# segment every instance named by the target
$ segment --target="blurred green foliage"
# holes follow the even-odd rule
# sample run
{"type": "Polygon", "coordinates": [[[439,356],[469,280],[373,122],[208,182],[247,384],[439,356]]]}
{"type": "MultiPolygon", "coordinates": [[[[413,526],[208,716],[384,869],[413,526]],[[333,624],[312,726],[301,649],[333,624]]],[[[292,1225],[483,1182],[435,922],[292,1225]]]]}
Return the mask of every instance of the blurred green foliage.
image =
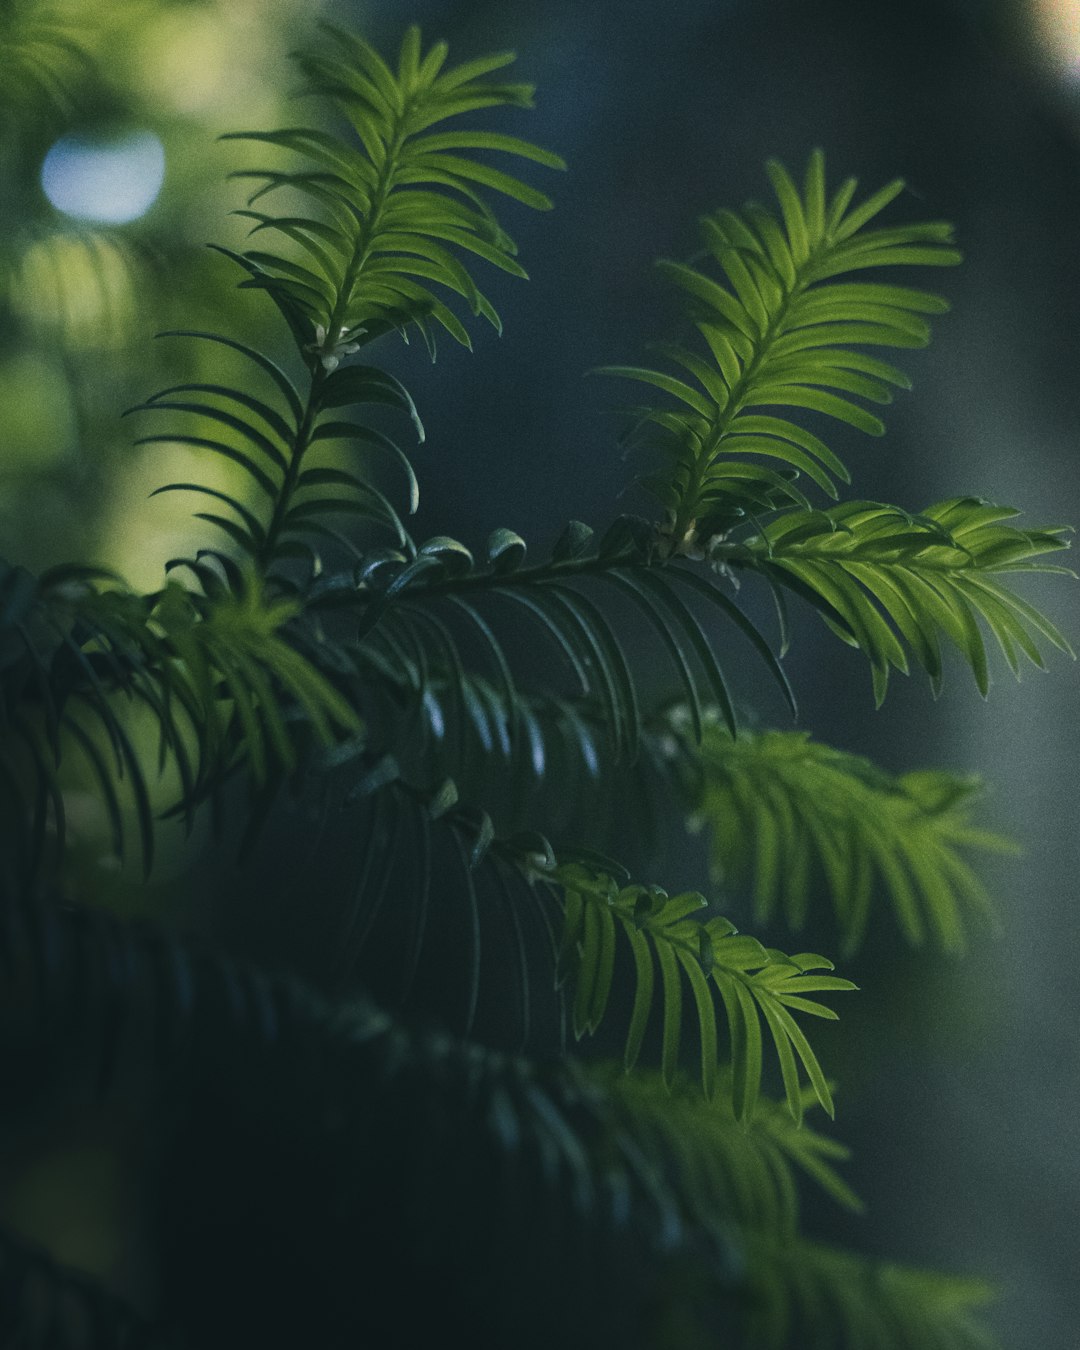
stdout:
{"type": "MultiPolygon", "coordinates": [[[[0,530],[7,554],[36,569],[79,556],[116,569],[138,586],[159,584],[162,563],[191,542],[190,520],[182,502],[144,500],[163,477],[182,478],[193,472],[229,481],[228,473],[168,444],[132,449],[132,432],[118,415],[153,387],[214,375],[228,381],[236,362],[224,348],[207,354],[192,344],[152,342],[155,332],[178,326],[215,328],[222,301],[228,301],[232,331],[269,349],[276,341],[272,317],[256,296],[239,305],[222,279],[228,265],[203,247],[209,237],[230,239],[222,217],[241,202],[242,190],[227,179],[242,152],[215,137],[242,120],[257,123],[283,121],[294,78],[275,78],[311,10],[293,0],[271,6],[240,0],[191,3],[162,0],[66,0],[49,8],[32,0],[7,0],[0,8],[0,45],[6,65],[0,92],[0,170],[5,186],[4,228],[0,237],[0,424],[6,429],[0,461],[0,530]],[[59,137],[120,131],[151,131],[164,145],[166,169],[162,192],[144,216],[128,224],[108,225],[69,218],[50,204],[41,187],[41,162],[59,137]]],[[[243,237],[237,222],[231,243],[243,237]]]]}

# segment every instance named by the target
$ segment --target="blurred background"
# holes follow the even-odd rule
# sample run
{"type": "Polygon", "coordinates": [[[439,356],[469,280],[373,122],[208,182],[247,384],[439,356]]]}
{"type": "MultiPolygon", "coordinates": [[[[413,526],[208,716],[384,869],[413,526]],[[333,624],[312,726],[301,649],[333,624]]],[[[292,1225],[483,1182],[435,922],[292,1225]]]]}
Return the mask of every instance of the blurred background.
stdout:
{"type": "MultiPolygon", "coordinates": [[[[538,83],[538,107],[508,127],[566,156],[571,173],[554,184],[555,214],[508,220],[532,279],[527,286],[496,274],[488,287],[507,333],[477,332],[474,355],[445,342],[433,367],[418,346],[385,345],[380,358],[410,386],[425,418],[420,536],[448,531],[473,546],[502,524],[544,547],[571,516],[601,527],[618,510],[644,510],[616,444],[618,389],[582,373],[606,361],[635,361],[677,321],[674,304],[650,269],[654,257],[693,254],[699,213],[767,194],[762,161],[771,154],[798,168],[814,145],[824,146],[833,179],[854,173],[868,191],[899,174],[910,186],[893,215],[954,220],[966,264],[931,280],[953,303],[928,351],[904,355],[916,389],[893,405],[884,442],[835,435],[861,496],[913,507],[968,492],[1021,507],[1031,525],[1080,523],[1080,0],[669,0],[551,0],[533,7],[497,0],[198,2],[75,0],[49,5],[2,0],[0,38],[10,76],[0,87],[0,554],[35,571],[64,560],[97,561],[144,588],[160,586],[163,562],[201,542],[182,496],[147,497],[160,483],[223,472],[170,443],[139,445],[122,409],[208,368],[200,345],[152,337],[167,328],[222,329],[285,350],[269,306],[250,295],[237,319],[231,266],[204,242],[240,245],[243,184],[226,178],[253,153],[218,133],[299,121],[287,51],[312,36],[319,15],[360,29],[386,51],[413,19],[461,59],[507,46],[520,52],[517,77],[538,83]]],[[[1073,1345],[1080,1320],[1080,1152],[1080,1024],[1077,764],[1080,760],[1078,669],[1061,658],[1017,687],[1002,662],[986,704],[958,666],[935,703],[924,681],[899,682],[875,713],[865,661],[807,618],[788,660],[807,726],[820,738],[898,771],[932,765],[982,774],[990,785],[984,819],[1022,842],[1023,857],[995,864],[1003,937],[980,939],[963,961],[904,951],[889,928],[845,970],[865,991],[821,1053],[841,1085],[837,1133],[856,1148],[849,1179],[870,1201],[866,1217],[828,1221],[821,1234],[906,1261],[989,1275],[1003,1287],[991,1319],[1012,1350],[1073,1345]]],[[[4,1213],[50,1241],[62,1257],[116,1278],[108,1207],[120,1204],[108,1154],[89,1143],[74,1163],[86,1213],[72,1214],[71,1185],[54,1153],[0,1176],[4,1213]]],[[[1023,592],[1079,637],[1077,590],[1035,580],[1023,592]]],[[[687,855],[657,867],[658,880],[704,885],[699,858],[687,855]]],[[[763,721],[783,724],[778,701],[757,707],[763,721]]],[[[805,945],[832,951],[826,930],[805,945]]]]}

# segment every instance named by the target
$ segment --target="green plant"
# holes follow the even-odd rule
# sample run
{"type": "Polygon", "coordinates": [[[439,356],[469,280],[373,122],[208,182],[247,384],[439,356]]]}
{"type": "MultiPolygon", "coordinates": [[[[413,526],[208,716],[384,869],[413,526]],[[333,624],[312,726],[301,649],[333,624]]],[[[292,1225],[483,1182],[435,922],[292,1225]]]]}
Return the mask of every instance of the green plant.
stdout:
{"type": "MultiPolygon", "coordinates": [[[[980,1282],[886,1265],[799,1236],[797,1186],[808,1179],[848,1208],[859,1203],[835,1168],[847,1150],[802,1120],[814,1108],[833,1116],[833,1090],[805,1028],[854,986],[823,955],[778,950],[740,932],[696,891],[673,895],[608,856],[677,823],[706,831],[716,873],[747,884],[755,920],[799,924],[826,897],[848,954],[890,902],[904,938],[956,950],[991,905],[965,854],[1008,846],[970,821],[972,782],[936,771],[895,777],[792,731],[744,731],[720,656],[736,634],[796,710],[781,659],[732,595],[732,582],[763,583],[776,599],[785,654],[787,596],[814,608],[839,639],[867,655],[877,702],[913,657],[936,689],[951,645],[987,693],[986,630],[1013,669],[1066,638],[1000,578],[1050,566],[1065,531],[1015,527],[1010,509],[963,497],[915,511],[840,497],[850,472],[801,414],[883,432],[866,403],[886,403],[907,377],[866,349],[920,347],[944,301],[869,270],[957,263],[947,224],[879,225],[899,181],[856,205],[853,179],[829,193],[821,153],[811,155],[802,184],[771,162],[779,215],[753,204],[703,220],[705,265],[660,264],[690,299],[697,345],[667,344],[664,368],[608,367],[649,394],[629,411],[628,444],[646,453],[660,520],[620,516],[600,538],[574,520],[538,563],[514,530],[495,528],[480,560],[456,538],[413,539],[419,478],[407,453],[364,409],[389,409],[424,437],[412,395],[363,352],[388,333],[470,342],[462,309],[499,327],[473,273],[482,263],[525,275],[485,192],[543,209],[548,197],[487,161],[488,151],[560,169],[559,157],[501,132],[462,130],[459,114],[531,101],[531,87],[492,81],[507,54],[451,67],[410,28],[393,67],[357,36],[329,29],[326,50],[299,59],[310,90],[338,123],[238,134],[266,154],[246,210],[254,247],[221,251],[276,306],[292,337],[291,370],[225,333],[163,334],[236,352],[250,364],[251,383],[184,382],[138,406],[139,442],[189,445],[234,477],[161,486],[207,498],[208,547],[169,563],[166,586],[145,596],[86,566],[0,573],[4,1064],[28,1101],[120,1099],[198,1164],[163,1201],[161,1247],[188,1275],[163,1282],[162,1312],[196,1344],[417,1344],[437,1327],[464,1328],[476,1344],[705,1344],[722,1329],[752,1344],[961,1347],[989,1344],[971,1311],[988,1293],[980,1282]],[[169,820],[196,834],[209,819],[223,841],[202,868],[256,894],[260,913],[214,914],[199,944],[198,881],[182,886],[178,914],[135,923],[89,905],[93,859],[151,868],[169,820]],[[638,647],[654,639],[676,697],[654,707],[642,688],[638,647]],[[80,789],[100,803],[108,838],[69,839],[66,821],[80,789]],[[567,1037],[600,1036],[605,1055],[567,1054],[567,1037]],[[287,917],[290,948],[251,931],[287,917]],[[181,1099],[180,1124],[156,1113],[181,1099]]],[[[4,1246],[5,1317],[34,1343],[108,1344],[128,1314],[10,1245],[4,1246]]]]}

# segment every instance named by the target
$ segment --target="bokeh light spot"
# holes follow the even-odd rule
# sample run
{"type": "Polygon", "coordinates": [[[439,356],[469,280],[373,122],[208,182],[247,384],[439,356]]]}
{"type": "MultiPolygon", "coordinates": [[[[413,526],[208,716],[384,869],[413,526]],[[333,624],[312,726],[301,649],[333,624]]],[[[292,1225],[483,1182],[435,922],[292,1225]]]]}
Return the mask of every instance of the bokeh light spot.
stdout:
{"type": "Polygon", "coordinates": [[[1034,35],[1042,49],[1043,55],[1070,83],[1076,83],[1080,60],[1080,0],[1031,0],[1034,35]]]}
{"type": "Polygon", "coordinates": [[[152,132],[140,131],[107,138],[67,136],[56,142],[47,153],[41,169],[41,185],[46,196],[57,209],[74,218],[112,224],[129,222],[145,214],[157,198],[164,180],[165,158],[162,143],[152,132]]]}

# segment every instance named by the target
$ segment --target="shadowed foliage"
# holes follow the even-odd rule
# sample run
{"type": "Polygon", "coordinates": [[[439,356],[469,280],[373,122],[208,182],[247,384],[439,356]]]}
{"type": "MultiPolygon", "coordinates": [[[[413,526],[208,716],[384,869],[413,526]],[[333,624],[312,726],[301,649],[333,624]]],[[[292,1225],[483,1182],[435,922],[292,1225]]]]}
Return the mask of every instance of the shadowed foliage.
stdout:
{"type": "MultiPolygon", "coordinates": [[[[160,588],[144,595],[97,568],[0,566],[0,1070],[30,1112],[119,1099],[159,1139],[157,1311],[182,1345],[412,1345],[457,1334],[475,1346],[807,1345],[955,1350],[992,1344],[971,1316],[988,1292],[981,1282],[868,1259],[802,1235],[798,1191],[807,1182],[847,1210],[861,1205],[837,1168],[847,1148],[803,1121],[815,1105],[834,1116],[827,1033],[834,996],[857,988],[825,955],[778,948],[738,929],[696,889],[674,893],[620,864],[620,831],[704,830],[726,907],[797,929],[820,900],[831,906],[848,955],[889,908],[905,940],[957,950],[993,904],[966,854],[1010,847],[974,820],[974,783],[934,769],[895,776],[793,730],[747,731],[742,656],[797,710],[787,668],[786,603],[806,604],[869,662],[878,704],[910,653],[940,687],[944,639],[988,690],[987,629],[1014,670],[1067,638],[1005,582],[1068,545],[1063,528],[1016,528],[1013,510],[964,496],[919,511],[840,496],[851,474],[823,439],[835,421],[880,436],[874,413],[908,380],[875,351],[923,346],[943,299],[892,280],[893,270],[957,263],[948,224],[880,224],[901,182],[857,202],[854,179],[829,192],[822,153],[812,153],[800,186],[780,163],[767,166],[777,203],[705,217],[703,269],[665,260],[704,345],[660,348],[677,373],[634,365],[605,368],[664,398],[633,407],[628,438],[655,460],[644,480],[663,517],[620,516],[600,533],[573,519],[537,561],[516,529],[494,527],[480,556],[453,537],[414,538],[420,472],[386,426],[425,438],[414,396],[381,364],[381,338],[449,336],[467,347],[473,321],[501,324],[477,279],[488,266],[526,276],[493,203],[546,210],[552,202],[533,182],[563,160],[472,115],[531,106],[533,87],[497,78],[510,53],[454,65],[410,27],[394,60],[336,28],[298,59],[312,116],[288,128],[226,133],[251,150],[248,248],[221,250],[282,318],[292,346],[283,360],[228,334],[183,327],[159,335],[238,358],[249,379],[174,383],[131,408],[138,444],[182,446],[232,477],[161,484],[197,498],[207,545],[168,562],[160,588]],[[181,899],[132,919],[88,904],[93,869],[116,869],[150,897],[164,838],[181,899]],[[741,602],[737,584],[756,577],[775,594],[782,632],[774,645],[741,602]],[[232,931],[199,891],[227,895],[258,874],[259,902],[232,931]],[[303,837],[302,880],[276,859],[303,837]],[[271,923],[290,936],[250,960],[271,923]],[[104,828],[79,822],[89,797],[104,828]],[[617,819],[601,831],[597,796],[617,819]]],[[[167,1344],[104,1291],[25,1253],[14,1236],[0,1243],[1,1314],[24,1345],[167,1344]]]]}

